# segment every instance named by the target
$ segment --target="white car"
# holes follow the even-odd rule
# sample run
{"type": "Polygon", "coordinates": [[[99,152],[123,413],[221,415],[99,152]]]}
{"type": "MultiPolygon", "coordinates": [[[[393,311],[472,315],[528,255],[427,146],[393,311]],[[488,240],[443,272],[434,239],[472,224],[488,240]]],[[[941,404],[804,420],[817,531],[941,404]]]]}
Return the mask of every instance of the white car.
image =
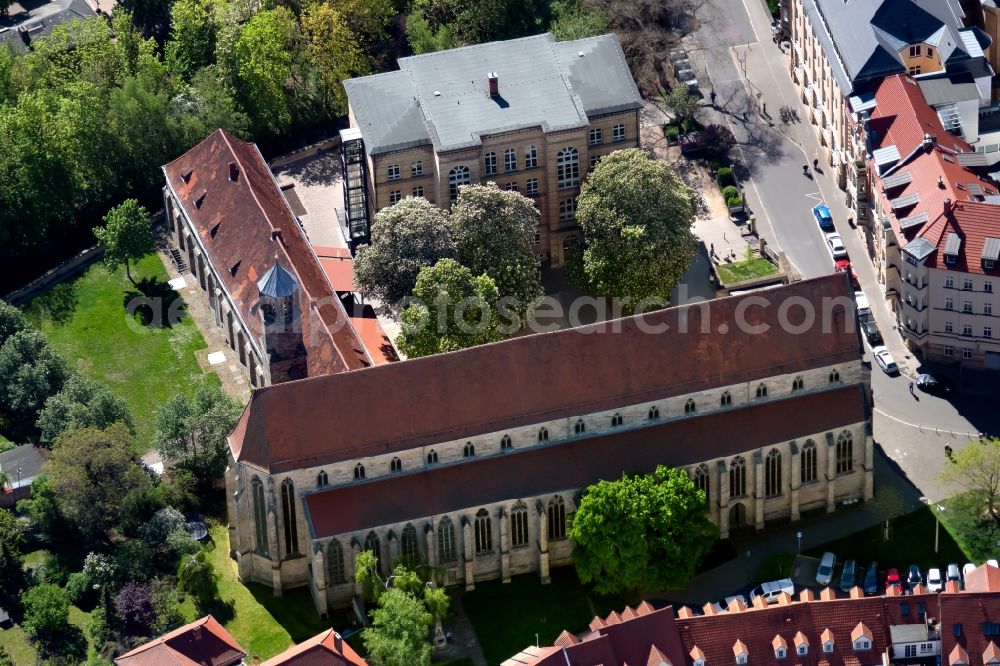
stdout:
{"type": "Polygon", "coordinates": [[[996,559],[988,559],[986,563],[987,564],[995,568],[1000,568],[1000,565],[996,559]]]}
{"type": "Polygon", "coordinates": [[[963,567],[962,571],[962,575],[963,581],[970,572],[974,571],[978,567],[972,563],[966,563],[963,567]]]}
{"type": "Polygon", "coordinates": [[[868,300],[863,291],[855,291],[856,308],[859,318],[870,316],[870,305],[868,300]]]}
{"type": "Polygon", "coordinates": [[[834,570],[836,563],[836,556],[831,552],[827,552],[823,554],[817,570],[816,581],[819,585],[829,586],[833,578],[834,570]]]}
{"type": "Polygon", "coordinates": [[[871,350],[877,364],[882,368],[885,373],[891,375],[899,372],[898,367],[891,354],[885,346],[877,346],[871,350]]]}
{"type": "Polygon", "coordinates": [[[765,582],[751,590],[750,595],[751,601],[759,597],[763,598],[767,604],[772,604],[777,603],[779,598],[782,593],[792,596],[795,592],[794,582],[790,579],[784,579],[776,581],[765,582]]]}
{"type": "Polygon", "coordinates": [[[928,570],[927,579],[927,592],[939,592],[943,587],[943,582],[940,569],[936,568],[932,568],[928,570]]]}
{"type": "Polygon", "coordinates": [[[841,236],[836,233],[830,233],[825,236],[827,246],[834,260],[845,258],[848,256],[847,250],[843,244],[841,236]]]}

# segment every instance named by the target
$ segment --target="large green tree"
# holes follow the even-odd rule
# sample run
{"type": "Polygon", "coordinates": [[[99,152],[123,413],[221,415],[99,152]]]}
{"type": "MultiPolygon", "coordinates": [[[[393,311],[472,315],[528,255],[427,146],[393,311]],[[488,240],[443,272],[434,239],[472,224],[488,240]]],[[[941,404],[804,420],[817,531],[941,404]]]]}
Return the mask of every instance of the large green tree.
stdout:
{"type": "Polygon", "coordinates": [[[69,627],[69,600],[65,590],[53,584],[47,583],[42,583],[29,589],[23,599],[24,612],[23,627],[28,634],[39,640],[54,640],[69,627]]]}
{"type": "Polygon", "coordinates": [[[433,618],[422,600],[400,589],[390,588],[379,597],[378,607],[373,613],[372,625],[363,631],[362,638],[369,657],[376,666],[429,666],[431,659],[432,649],[428,639],[429,631],[433,618]]]}
{"type": "Polygon", "coordinates": [[[674,117],[677,122],[683,123],[694,118],[701,104],[699,98],[690,92],[686,85],[679,83],[665,92],[661,92],[659,100],[661,106],[674,117]]]}
{"type": "Polygon", "coordinates": [[[47,399],[44,407],[39,414],[37,425],[42,442],[50,444],[60,435],[68,430],[87,427],[103,429],[117,422],[122,422],[134,435],[134,422],[125,402],[113,394],[104,384],[74,373],[65,383],[61,391],[47,399]]]}
{"type": "Polygon", "coordinates": [[[495,282],[485,274],[475,277],[470,270],[451,259],[443,259],[431,267],[421,269],[413,292],[414,300],[401,314],[402,333],[397,339],[397,345],[402,352],[411,358],[460,349],[501,340],[500,317],[497,309],[499,297],[495,282]]]}
{"type": "Polygon", "coordinates": [[[0,509],[0,607],[10,609],[17,608],[26,583],[23,566],[24,526],[14,515],[10,510],[0,509]]]}
{"type": "Polygon", "coordinates": [[[152,481],[139,462],[132,449],[132,439],[125,425],[117,423],[104,430],[89,428],[70,431],[57,438],[45,468],[61,513],[84,534],[97,542],[109,538],[111,529],[122,520],[126,502],[131,495],[151,485],[152,481]]]}
{"type": "Polygon", "coordinates": [[[518,193],[501,190],[493,183],[486,185],[472,185],[461,188],[449,220],[460,262],[476,275],[484,274],[493,279],[501,298],[511,300],[511,306],[523,318],[542,294],[539,265],[531,246],[538,215],[533,201],[518,193]]]}
{"type": "Polygon", "coordinates": [[[176,0],[171,9],[171,36],[165,46],[165,58],[172,68],[187,81],[199,70],[211,64],[214,60],[216,34],[218,28],[215,17],[216,0],[176,0]]]}
{"type": "Polygon", "coordinates": [[[694,218],[692,194],[668,164],[651,158],[641,150],[630,149],[614,152],[603,158],[584,183],[578,200],[576,218],[584,234],[583,272],[591,287],[603,296],[621,298],[626,307],[665,301],[695,258],[697,243],[691,228],[694,218]]]}
{"type": "Polygon", "coordinates": [[[216,386],[203,384],[192,396],[179,392],[158,410],[155,421],[154,444],[162,456],[173,464],[192,473],[197,477],[208,481],[220,477],[225,470],[227,449],[226,437],[240,416],[242,407],[216,386]]]}
{"type": "Polygon", "coordinates": [[[692,577],[702,557],[710,551],[719,531],[709,519],[706,497],[685,471],[659,466],[653,474],[625,475],[614,481],[602,480],[586,489],[568,533],[574,542],[573,557],[582,582],[593,582],[598,593],[657,591],[681,588],[692,577]]]}
{"type": "Polygon", "coordinates": [[[302,30],[308,55],[322,81],[323,106],[334,114],[339,115],[346,112],[346,95],[341,82],[346,79],[371,72],[371,65],[344,13],[327,3],[315,2],[306,6],[301,15],[302,30]]]}
{"type": "Polygon", "coordinates": [[[95,228],[94,234],[104,247],[104,260],[110,270],[114,270],[121,265],[125,265],[127,278],[135,284],[130,272],[130,263],[138,260],[155,250],[150,216],[147,210],[135,199],[128,199],[110,210],[104,218],[104,226],[95,228]]]}
{"type": "Polygon", "coordinates": [[[25,328],[8,337],[0,347],[0,409],[23,424],[33,424],[47,399],[60,391],[70,372],[65,360],[52,348],[42,334],[33,328],[25,328]]]}
{"type": "Polygon", "coordinates": [[[371,226],[371,243],[360,247],[355,260],[355,279],[362,292],[378,299],[388,308],[398,308],[402,300],[412,292],[421,269],[435,265],[441,259],[455,259],[459,255],[451,236],[445,212],[422,197],[407,197],[398,203],[377,213],[371,226]]]}
{"type": "Polygon", "coordinates": [[[945,483],[957,485],[969,492],[985,513],[994,521],[1000,524],[1000,447],[1000,438],[988,437],[968,445],[950,456],[949,460],[940,473],[940,477],[945,483]]]}
{"type": "Polygon", "coordinates": [[[294,15],[285,7],[279,6],[273,9],[263,10],[253,14],[247,23],[235,28],[238,34],[233,45],[234,86],[244,109],[248,112],[258,132],[278,134],[288,129],[292,121],[292,103],[288,87],[291,81],[294,52],[298,28],[294,15]]]}

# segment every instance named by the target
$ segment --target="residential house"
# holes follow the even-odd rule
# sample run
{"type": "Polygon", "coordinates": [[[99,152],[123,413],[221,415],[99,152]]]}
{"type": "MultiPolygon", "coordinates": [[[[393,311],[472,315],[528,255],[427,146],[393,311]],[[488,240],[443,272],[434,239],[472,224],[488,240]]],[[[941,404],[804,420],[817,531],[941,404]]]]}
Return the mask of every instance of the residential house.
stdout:
{"type": "Polygon", "coordinates": [[[350,129],[342,133],[345,171],[346,225],[355,244],[366,241],[368,225],[374,213],[408,196],[421,196],[441,207],[451,207],[462,184],[496,182],[500,187],[532,198],[540,213],[534,246],[539,259],[560,266],[567,250],[581,240],[575,214],[580,185],[601,157],[615,150],[639,146],[639,110],[643,104],[615,34],[558,43],[551,34],[477,45],[398,59],[400,70],[344,81],[349,103],[350,129]]]}
{"type": "Polygon", "coordinates": [[[211,614],[150,641],[114,659],[116,666],[161,666],[165,664],[181,664],[187,666],[235,666],[242,663],[247,653],[216,619],[211,614]]]}
{"type": "Polygon", "coordinates": [[[709,515],[724,536],[742,529],[763,529],[774,521],[797,520],[806,511],[832,511],[843,502],[872,498],[873,452],[868,409],[869,379],[856,326],[853,292],[846,276],[840,273],[749,295],[684,306],[574,329],[522,337],[450,353],[257,389],[229,439],[231,457],[226,475],[231,547],[241,577],[272,587],[275,592],[307,585],[320,612],[349,602],[358,591],[354,578],[355,560],[362,550],[374,551],[384,576],[401,558],[418,559],[439,568],[446,583],[473,588],[476,583],[533,571],[547,583],[551,566],[571,563],[572,544],[566,534],[581,489],[594,482],[669,465],[687,470],[709,499],[709,515]],[[800,327],[785,321],[786,301],[814,311],[800,327]]]}
{"type": "Polygon", "coordinates": [[[261,663],[260,666],[367,666],[367,662],[332,628],[286,650],[280,654],[261,663]]]}

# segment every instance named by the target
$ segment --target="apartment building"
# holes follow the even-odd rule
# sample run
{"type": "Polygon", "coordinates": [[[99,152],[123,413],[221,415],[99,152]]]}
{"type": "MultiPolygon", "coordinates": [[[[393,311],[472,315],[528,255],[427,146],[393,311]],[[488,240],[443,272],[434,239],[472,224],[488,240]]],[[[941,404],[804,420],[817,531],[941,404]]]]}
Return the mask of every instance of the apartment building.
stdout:
{"type": "Polygon", "coordinates": [[[941,123],[938,115],[924,100],[921,84],[905,74],[883,79],[875,92],[869,123],[872,152],[867,169],[875,222],[871,239],[875,270],[897,316],[902,334],[909,347],[926,359],[960,364],[964,367],[1000,369],[1000,330],[993,309],[1000,313],[1000,301],[994,295],[994,285],[1000,286],[1000,185],[975,171],[978,156],[968,143],[950,134],[941,123]]]}
{"type": "Polygon", "coordinates": [[[540,260],[560,266],[567,250],[581,240],[575,214],[580,185],[602,156],[617,149],[638,147],[641,99],[615,34],[558,43],[550,33],[508,41],[483,44],[399,59],[400,70],[345,81],[351,128],[343,133],[348,176],[345,182],[349,224],[361,238],[374,213],[408,196],[421,196],[446,209],[454,202],[462,184],[494,182],[506,190],[517,191],[534,200],[540,216],[534,245],[540,260]]]}
{"type": "Polygon", "coordinates": [[[828,587],[817,594],[806,588],[796,598],[784,593],[771,606],[757,597],[750,606],[735,598],[724,608],[710,602],[699,608],[665,606],[658,609],[646,602],[603,617],[594,617],[586,631],[578,635],[563,630],[552,646],[530,646],[503,662],[502,666],[626,666],[633,663],[654,666],[749,666],[783,664],[815,664],[823,666],[886,666],[890,664],[934,664],[950,666],[994,666],[1000,662],[1000,570],[986,563],[968,574],[963,591],[957,581],[949,581],[943,591],[934,594],[919,584],[906,596],[897,588],[889,588],[884,596],[865,596],[858,586],[840,597],[828,587]]]}
{"type": "Polygon", "coordinates": [[[870,219],[865,164],[868,138],[867,117],[873,103],[874,89],[883,78],[902,72],[920,80],[935,81],[933,94],[938,112],[953,131],[961,127],[970,143],[981,141],[980,126],[990,134],[983,141],[987,144],[1000,142],[994,126],[991,87],[993,71],[983,51],[992,41],[981,29],[963,27],[964,14],[958,0],[791,0],[790,24],[792,48],[790,71],[823,148],[821,158],[833,168],[859,223],[867,224],[870,219]]]}

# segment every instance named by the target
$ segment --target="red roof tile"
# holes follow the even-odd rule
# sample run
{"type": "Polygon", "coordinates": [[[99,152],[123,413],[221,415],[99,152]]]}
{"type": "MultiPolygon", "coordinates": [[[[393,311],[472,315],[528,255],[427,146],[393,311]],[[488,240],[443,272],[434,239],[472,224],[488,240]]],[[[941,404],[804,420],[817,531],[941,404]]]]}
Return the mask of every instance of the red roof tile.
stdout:
{"type": "Polygon", "coordinates": [[[672,666],[670,661],[660,649],[654,645],[651,647],[649,656],[646,663],[647,666],[672,666]]]}
{"type": "Polygon", "coordinates": [[[910,77],[900,74],[883,79],[875,93],[876,108],[871,112],[870,128],[880,136],[879,145],[884,146],[895,145],[903,158],[922,143],[925,134],[935,134],[939,142],[958,152],[972,152],[971,147],[964,141],[952,135],[945,130],[937,114],[926,102],[918,84],[910,77]]]}
{"type": "Polygon", "coordinates": [[[941,633],[942,643],[942,655],[950,654],[957,644],[963,648],[976,666],[981,666],[979,659],[984,653],[992,640],[992,636],[986,636],[985,627],[1000,623],[1000,593],[967,591],[956,595],[948,594],[938,596],[940,607],[938,616],[943,624],[941,633]],[[955,633],[961,634],[956,638],[955,633]]]}
{"type": "Polygon", "coordinates": [[[330,282],[334,290],[339,293],[355,292],[353,259],[347,258],[336,258],[320,256],[317,258],[327,278],[330,282]]]}
{"type": "Polygon", "coordinates": [[[367,662],[359,656],[353,648],[334,630],[330,629],[289,648],[280,654],[264,662],[259,666],[367,666],[367,662]]]}
{"type": "Polygon", "coordinates": [[[956,644],[955,646],[949,654],[948,659],[949,666],[967,666],[970,664],[968,654],[961,646],[956,644]]]}
{"type": "MultiPolygon", "coordinates": [[[[556,445],[528,448],[511,454],[474,458],[457,465],[442,465],[310,493],[304,497],[314,538],[323,538],[489,504],[515,497],[525,497],[580,488],[600,479],[616,479],[623,473],[650,472],[659,464],[679,467],[821,432],[866,421],[866,410],[861,386],[849,385],[667,422],[644,428],[580,438],[556,445]]],[[[603,624],[620,622],[619,614],[611,614],[603,624]]]]}
{"type": "MultiPolygon", "coordinates": [[[[278,472],[398,451],[621,406],[840,363],[857,361],[861,343],[854,323],[853,292],[845,273],[800,282],[768,291],[668,309],[591,326],[515,338],[498,343],[350,372],[269,386],[255,391],[235,431],[228,437],[235,459],[259,468],[278,472]],[[780,303],[803,298],[816,305],[817,313],[843,298],[849,304],[833,306],[831,323],[818,316],[803,328],[780,326],[780,303]],[[750,327],[768,326],[767,336],[734,330],[738,310],[750,327]]],[[[802,310],[797,307],[788,312],[794,317],[802,310]]]]}
{"type": "Polygon", "coordinates": [[[371,365],[313,251],[256,146],[239,140],[220,129],[183,155],[163,167],[167,183],[192,223],[223,285],[234,301],[253,338],[251,344],[258,346],[263,330],[262,319],[259,315],[257,281],[277,262],[293,273],[299,284],[299,308],[310,376],[335,373],[371,365]],[[231,164],[236,166],[236,180],[231,179],[231,164]]]}
{"type": "Polygon", "coordinates": [[[119,666],[228,666],[239,664],[247,654],[229,633],[215,619],[211,614],[157,638],[116,658],[115,663],[119,666]]]}

